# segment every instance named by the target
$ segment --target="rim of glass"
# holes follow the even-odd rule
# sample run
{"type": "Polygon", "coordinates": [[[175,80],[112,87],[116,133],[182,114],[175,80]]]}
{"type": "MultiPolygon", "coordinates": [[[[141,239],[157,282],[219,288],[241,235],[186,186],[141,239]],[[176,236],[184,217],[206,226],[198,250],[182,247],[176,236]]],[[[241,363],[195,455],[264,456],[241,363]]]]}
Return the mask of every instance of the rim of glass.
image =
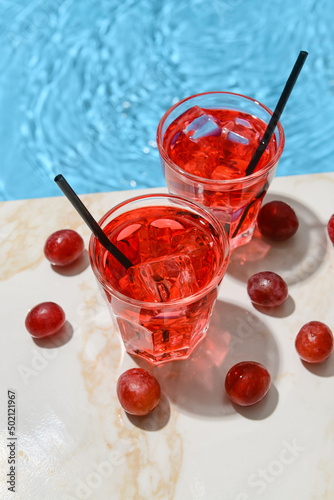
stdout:
{"type": "Polygon", "coordinates": [[[285,142],[285,137],[283,128],[280,121],[278,122],[277,127],[279,134],[279,144],[275,155],[269,162],[266,167],[247,176],[236,179],[219,180],[209,179],[191,174],[180,167],[173,162],[168,155],[163,146],[163,139],[161,135],[162,128],[167,118],[177,107],[186,102],[197,97],[208,95],[227,95],[236,96],[249,101],[259,106],[271,116],[273,115],[273,112],[266,106],[253,98],[236,93],[223,91],[214,91],[212,92],[206,92],[192,95],[181,100],[168,109],[159,122],[157,130],[157,144],[159,152],[164,161],[174,170],[178,173],[194,181],[215,185],[222,185],[235,184],[236,180],[242,182],[258,178],[265,174],[277,164],[283,150],[285,142]]]}
{"type": "Polygon", "coordinates": [[[178,305],[183,305],[197,301],[202,297],[218,286],[224,275],[228,264],[230,249],[229,240],[225,229],[218,219],[208,210],[203,206],[190,200],[174,195],[166,193],[152,193],[154,194],[141,195],[128,199],[120,203],[108,211],[98,222],[102,228],[104,222],[114,213],[130,203],[139,201],[145,199],[171,199],[178,203],[182,202],[184,210],[186,206],[190,206],[190,211],[199,213],[205,217],[215,228],[219,236],[222,240],[221,261],[217,267],[217,271],[208,284],[193,295],[183,298],[174,300],[170,302],[146,302],[131,298],[123,294],[113,287],[111,283],[104,278],[95,260],[95,252],[97,239],[92,232],[89,243],[89,257],[92,269],[99,282],[108,292],[122,301],[138,307],[150,309],[155,308],[163,309],[173,308],[178,305]]]}

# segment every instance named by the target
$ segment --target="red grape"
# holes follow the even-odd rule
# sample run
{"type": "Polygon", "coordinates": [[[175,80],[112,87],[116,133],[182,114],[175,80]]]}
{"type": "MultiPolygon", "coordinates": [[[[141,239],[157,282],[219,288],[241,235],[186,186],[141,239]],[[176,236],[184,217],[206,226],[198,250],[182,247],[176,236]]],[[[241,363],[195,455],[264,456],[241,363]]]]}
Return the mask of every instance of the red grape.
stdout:
{"type": "Polygon", "coordinates": [[[327,227],[328,231],[328,234],[330,239],[334,246],[334,213],[329,220],[327,227]]]}
{"type": "Polygon", "coordinates": [[[81,236],[76,232],[70,229],[64,229],[55,232],[48,237],[44,247],[44,253],[46,258],[54,265],[63,266],[70,264],[76,260],[82,253],[84,249],[84,242],[81,236]]]}
{"type": "Polygon", "coordinates": [[[117,395],[121,405],[126,412],[135,415],[145,415],[151,412],[158,404],[160,400],[161,392],[160,386],[156,378],[147,371],[140,368],[135,368],[125,371],[119,378],[117,384],[117,395]]]}
{"type": "Polygon", "coordinates": [[[247,291],[251,299],[254,304],[266,307],[277,306],[281,305],[286,299],[288,295],[288,287],[285,281],[276,273],[268,271],[260,272],[253,275],[249,278],[247,286],[247,291]]]}
{"type": "Polygon", "coordinates": [[[289,205],[281,201],[272,201],[262,206],[259,213],[257,221],[258,227],[262,235],[276,241],[280,241],[287,240],[295,234],[299,226],[299,222],[295,212],[289,205]]]}
{"type": "Polygon", "coordinates": [[[25,321],[25,326],[29,333],[34,337],[40,338],[52,335],[58,331],[64,325],[66,317],[62,308],[57,304],[53,302],[45,302],[37,305],[29,311],[25,321]]]}
{"type": "Polygon", "coordinates": [[[269,390],[271,383],[271,378],[267,369],[259,363],[251,361],[244,361],[233,366],[228,372],[225,379],[225,389],[228,396],[233,402],[239,405],[244,406],[252,405],[262,400],[269,390]]]}
{"type": "Polygon", "coordinates": [[[320,363],[326,360],[331,354],[333,350],[333,334],[329,327],[323,323],[318,321],[312,321],[305,324],[300,330],[296,337],[295,346],[300,357],[305,361],[311,363],[320,363]]]}

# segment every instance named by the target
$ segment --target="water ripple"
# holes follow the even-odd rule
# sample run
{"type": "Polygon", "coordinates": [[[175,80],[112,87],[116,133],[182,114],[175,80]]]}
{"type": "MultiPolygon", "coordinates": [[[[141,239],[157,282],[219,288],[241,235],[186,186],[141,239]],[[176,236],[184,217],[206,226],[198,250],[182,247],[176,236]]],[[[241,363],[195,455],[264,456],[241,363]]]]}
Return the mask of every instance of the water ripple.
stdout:
{"type": "Polygon", "coordinates": [[[193,93],[215,90],[228,90],[252,96],[273,108],[299,51],[307,50],[311,53],[282,118],[286,134],[286,146],[278,171],[280,175],[332,170],[334,144],[331,138],[334,121],[334,37],[331,25],[334,7],[330,0],[279,0],[272,2],[237,0],[223,0],[183,2],[176,0],[128,0],[121,2],[110,0],[76,2],[72,0],[19,0],[14,4],[8,0],[2,0],[0,7],[0,42],[3,49],[0,56],[0,133],[3,139],[0,144],[1,166],[0,197],[5,199],[59,194],[51,181],[56,173],[63,172],[79,193],[164,185],[155,140],[156,127],[160,118],[173,102],[193,93]]]}

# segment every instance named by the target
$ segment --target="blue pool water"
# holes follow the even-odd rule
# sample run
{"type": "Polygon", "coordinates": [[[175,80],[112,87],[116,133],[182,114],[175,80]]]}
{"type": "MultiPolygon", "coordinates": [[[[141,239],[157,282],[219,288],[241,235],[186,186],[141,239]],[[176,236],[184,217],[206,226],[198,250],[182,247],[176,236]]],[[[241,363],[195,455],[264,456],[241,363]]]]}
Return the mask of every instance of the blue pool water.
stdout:
{"type": "Polygon", "coordinates": [[[330,0],[277,0],[271,3],[260,0],[81,0],[0,0],[0,196],[1,200],[60,195],[52,179],[58,173],[63,173],[78,193],[163,186],[164,182],[155,141],[156,130],[160,117],[176,101],[194,93],[217,90],[237,92],[254,97],[273,109],[300,50],[308,50],[309,56],[282,117],[287,143],[276,174],[283,175],[328,171],[333,170],[334,144],[333,138],[334,118],[334,3],[330,0]]]}

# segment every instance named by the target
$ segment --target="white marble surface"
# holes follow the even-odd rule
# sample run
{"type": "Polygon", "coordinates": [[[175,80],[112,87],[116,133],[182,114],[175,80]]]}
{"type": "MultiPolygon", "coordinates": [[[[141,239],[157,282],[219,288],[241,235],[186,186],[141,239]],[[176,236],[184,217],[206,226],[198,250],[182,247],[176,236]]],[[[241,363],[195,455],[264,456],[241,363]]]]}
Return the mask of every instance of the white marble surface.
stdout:
{"type": "MultiPolygon", "coordinates": [[[[163,365],[153,370],[163,387],[163,401],[151,415],[141,419],[127,416],[118,404],[115,387],[119,374],[138,362],[125,353],[96,285],[86,254],[67,275],[57,273],[43,257],[44,242],[51,232],[67,227],[77,230],[88,244],[89,231],[64,197],[1,203],[0,207],[1,309],[0,324],[1,338],[0,361],[1,388],[0,397],[0,498],[27,500],[75,500],[165,499],[186,500],[278,500],[296,498],[315,500],[334,499],[334,356],[322,365],[308,367],[299,360],[294,347],[294,339],[300,327],[309,320],[321,320],[334,329],[334,249],[327,235],[326,224],[334,209],[334,173],[274,179],[266,199],[282,199],[293,206],[300,220],[300,228],[292,241],[271,245],[256,236],[251,244],[234,252],[224,281],[208,335],[188,360],[163,365]],[[252,408],[239,408],[227,401],[223,391],[225,374],[234,363],[247,358],[263,362],[272,374],[273,384],[266,399],[252,408]],[[289,299],[280,308],[267,311],[254,309],[245,290],[248,277],[259,270],[273,270],[282,275],[289,284],[289,299]],[[66,311],[67,323],[61,334],[47,340],[34,341],[25,330],[24,322],[28,309],[45,300],[57,301],[66,311]],[[16,494],[7,491],[6,475],[8,471],[7,389],[16,391],[16,494]]],[[[84,200],[97,219],[113,205],[142,191],[84,195],[84,200]]]]}

